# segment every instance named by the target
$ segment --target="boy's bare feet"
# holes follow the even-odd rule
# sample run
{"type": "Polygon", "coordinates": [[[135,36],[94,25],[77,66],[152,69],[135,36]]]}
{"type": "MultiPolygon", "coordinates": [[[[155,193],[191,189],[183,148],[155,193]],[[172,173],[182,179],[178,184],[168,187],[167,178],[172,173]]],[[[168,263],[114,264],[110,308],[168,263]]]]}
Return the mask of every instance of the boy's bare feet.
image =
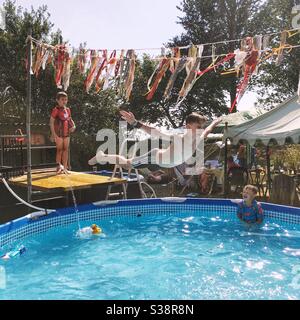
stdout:
{"type": "Polygon", "coordinates": [[[63,173],[63,169],[62,166],[58,166],[56,172],[57,176],[58,175],[63,173]]]}
{"type": "Polygon", "coordinates": [[[97,164],[97,161],[96,156],[94,157],[88,161],[88,163],[91,167],[92,166],[97,164]]]}
{"type": "MultiPolygon", "coordinates": [[[[91,166],[93,166],[97,164],[98,163],[105,162],[105,158],[109,158],[110,156],[111,155],[107,155],[101,150],[97,152],[96,156],[95,156],[88,161],[88,164],[91,166]]],[[[119,164],[123,169],[128,170],[132,168],[132,164],[131,166],[132,160],[127,159],[127,163],[121,163],[119,164]]],[[[119,157],[117,156],[111,156],[114,157],[119,157]]],[[[118,160],[119,159],[115,160],[118,161],[118,160]]]]}
{"type": "Polygon", "coordinates": [[[99,150],[96,155],[96,156],[89,160],[88,163],[88,164],[92,166],[97,164],[98,163],[99,163],[104,160],[102,159],[101,158],[105,156],[105,153],[101,150],[99,150]]]}

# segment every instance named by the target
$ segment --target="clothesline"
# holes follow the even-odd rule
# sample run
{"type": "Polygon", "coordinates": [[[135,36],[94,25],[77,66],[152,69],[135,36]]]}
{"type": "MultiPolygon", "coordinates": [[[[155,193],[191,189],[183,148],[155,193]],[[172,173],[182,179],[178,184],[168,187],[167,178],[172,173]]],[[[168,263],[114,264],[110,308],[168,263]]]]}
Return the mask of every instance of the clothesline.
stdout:
{"type": "MultiPolygon", "coordinates": [[[[289,53],[292,49],[300,47],[298,43],[294,45],[288,43],[288,39],[298,34],[300,29],[291,29],[280,32],[239,39],[195,45],[191,44],[185,47],[161,48],[161,55],[149,58],[154,61],[158,61],[148,81],[147,86],[146,100],[152,100],[162,80],[166,75],[170,76],[163,95],[165,100],[170,99],[172,91],[180,73],[185,70],[185,78],[179,92],[176,106],[180,105],[185,99],[198,80],[204,75],[221,67],[221,75],[234,74],[239,78],[236,90],[237,94],[229,112],[238,104],[248,87],[251,77],[257,74],[261,64],[271,58],[276,60],[276,66],[282,63],[284,54],[289,53]],[[235,42],[240,40],[234,51],[231,47],[231,52],[221,53],[216,52],[216,44],[235,42]],[[211,55],[203,55],[205,45],[212,45],[211,55]],[[269,37],[280,34],[280,39],[275,41],[269,37]],[[203,68],[202,62],[209,59],[211,63],[203,68]],[[187,47],[188,52],[180,52],[187,47]]],[[[96,93],[113,87],[120,96],[129,101],[133,86],[137,59],[135,50],[143,50],[139,49],[122,50],[117,56],[117,50],[101,49],[97,50],[87,49],[82,46],[78,49],[72,48],[65,43],[50,45],[29,36],[29,40],[36,44],[32,68],[32,74],[38,76],[40,68],[44,70],[48,64],[52,64],[55,70],[54,74],[57,88],[67,90],[69,86],[72,69],[76,67],[85,78],[84,86],[87,93],[93,88],[96,93]]]]}
{"type": "MultiPolygon", "coordinates": [[[[185,46],[169,47],[163,46],[159,48],[139,48],[133,49],[131,50],[138,51],[155,51],[162,50],[167,49],[165,50],[170,50],[178,48],[178,49],[182,50],[190,48],[190,44],[185,46]]],[[[224,41],[211,42],[202,44],[194,45],[197,46],[211,46],[221,44],[226,44],[234,42],[239,42],[243,40],[245,38],[240,38],[242,39],[222,40],[224,41]]],[[[298,31],[299,33],[300,29],[298,28],[293,28],[295,29],[284,30],[279,32],[269,33],[262,35],[255,35],[258,36],[264,37],[269,36],[269,37],[282,34],[282,32],[289,32],[298,31]]],[[[86,49],[83,47],[81,48],[85,50],[88,51],[96,50],[94,51],[105,51],[103,50],[111,51],[115,51],[120,52],[124,50],[126,51],[128,49],[86,49]]],[[[41,44],[42,42],[30,36],[29,37],[30,40],[37,44],[41,44]]],[[[75,52],[79,52],[80,48],[73,48],[74,53],[75,52]]],[[[56,47],[48,44],[46,45],[50,47],[54,48],[56,47]]],[[[203,58],[208,57],[212,57],[210,56],[203,56],[203,58]]]]}
{"type": "MultiPolygon", "coordinates": [[[[224,57],[228,55],[228,53],[223,53],[221,54],[209,55],[201,56],[202,59],[217,58],[219,58],[224,57]]],[[[151,58],[151,60],[156,61],[160,61],[163,59],[169,59],[174,61],[178,61],[180,60],[179,58],[169,57],[158,57],[154,58],[151,58]]],[[[300,45],[290,45],[284,49],[287,49],[285,50],[299,48],[300,46],[300,45]]],[[[257,50],[261,53],[264,53],[272,50],[270,47],[269,49],[259,50],[257,50]]],[[[37,44],[41,44],[41,42],[37,40],[33,39],[31,40],[37,44]]],[[[50,45],[46,44],[46,46],[48,46],[54,50],[55,48],[55,46],[50,45]]],[[[94,58],[99,57],[96,55],[90,55],[90,58],[94,58]]],[[[78,53],[77,55],[79,56],[83,56],[86,54],[82,54],[78,53]]],[[[113,51],[119,51],[117,50],[107,50],[108,52],[113,51]]],[[[188,60],[193,58],[191,58],[187,57],[188,60]]],[[[97,50],[100,51],[105,51],[103,50],[97,50]]],[[[181,49],[182,47],[178,48],[181,49]]],[[[118,58],[115,59],[119,60],[118,58]]],[[[64,49],[61,50],[64,51],[64,49]]],[[[90,49],[86,50],[89,51],[89,50],[90,49]]],[[[137,49],[132,49],[135,50],[137,49]]]]}

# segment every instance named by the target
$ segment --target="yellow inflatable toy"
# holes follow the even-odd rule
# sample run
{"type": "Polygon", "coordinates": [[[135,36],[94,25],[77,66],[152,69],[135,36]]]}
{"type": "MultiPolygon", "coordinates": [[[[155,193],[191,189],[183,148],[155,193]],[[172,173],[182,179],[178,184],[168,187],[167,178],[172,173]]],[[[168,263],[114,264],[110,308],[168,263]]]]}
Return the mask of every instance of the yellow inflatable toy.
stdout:
{"type": "Polygon", "coordinates": [[[92,234],[101,234],[102,232],[102,230],[98,225],[94,224],[91,226],[92,232],[92,234]]]}

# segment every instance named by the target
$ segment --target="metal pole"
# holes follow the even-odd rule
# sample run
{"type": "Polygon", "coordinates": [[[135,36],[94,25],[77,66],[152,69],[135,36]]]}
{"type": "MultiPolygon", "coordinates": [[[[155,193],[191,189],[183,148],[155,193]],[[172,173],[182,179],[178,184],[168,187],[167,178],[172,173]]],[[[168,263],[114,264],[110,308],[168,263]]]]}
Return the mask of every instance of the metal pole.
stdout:
{"type": "Polygon", "coordinates": [[[31,82],[31,76],[32,54],[32,30],[30,27],[29,34],[27,41],[27,63],[28,61],[27,68],[27,105],[26,120],[27,142],[27,189],[27,202],[30,203],[32,202],[32,181],[31,168],[32,164],[31,153],[31,93],[32,89],[31,82]]]}
{"type": "Polygon", "coordinates": [[[228,143],[227,134],[228,124],[226,121],[225,126],[224,134],[225,136],[225,142],[224,159],[224,179],[223,186],[224,196],[226,199],[227,194],[228,184],[228,168],[227,164],[228,154],[228,143]]]}
{"type": "Polygon", "coordinates": [[[2,137],[0,137],[0,146],[1,150],[0,159],[0,166],[3,167],[4,165],[4,138],[2,137]]]}
{"type": "MultiPolygon", "coordinates": [[[[271,195],[271,171],[270,154],[270,148],[268,145],[266,148],[266,152],[267,168],[267,179],[269,194],[269,198],[271,195]]],[[[267,193],[266,191],[266,195],[267,197],[267,193]]]]}

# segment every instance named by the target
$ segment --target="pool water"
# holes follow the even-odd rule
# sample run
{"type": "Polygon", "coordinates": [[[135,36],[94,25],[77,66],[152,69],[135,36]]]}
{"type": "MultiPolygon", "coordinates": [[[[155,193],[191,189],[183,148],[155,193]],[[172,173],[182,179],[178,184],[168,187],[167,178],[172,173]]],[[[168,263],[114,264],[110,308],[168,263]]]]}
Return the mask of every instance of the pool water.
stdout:
{"type": "MultiPolygon", "coordinates": [[[[77,224],[50,230],[45,233],[28,238],[18,244],[22,244],[28,249],[24,255],[8,261],[0,261],[0,265],[6,274],[6,289],[0,289],[0,299],[300,299],[300,228],[295,226],[286,226],[269,222],[258,228],[254,227],[250,229],[235,220],[205,215],[178,212],[171,215],[150,215],[139,217],[112,217],[99,221],[93,221],[101,226],[105,235],[88,239],[81,239],[76,236],[77,224]]],[[[91,222],[81,222],[81,227],[88,226],[91,222]]]]}

